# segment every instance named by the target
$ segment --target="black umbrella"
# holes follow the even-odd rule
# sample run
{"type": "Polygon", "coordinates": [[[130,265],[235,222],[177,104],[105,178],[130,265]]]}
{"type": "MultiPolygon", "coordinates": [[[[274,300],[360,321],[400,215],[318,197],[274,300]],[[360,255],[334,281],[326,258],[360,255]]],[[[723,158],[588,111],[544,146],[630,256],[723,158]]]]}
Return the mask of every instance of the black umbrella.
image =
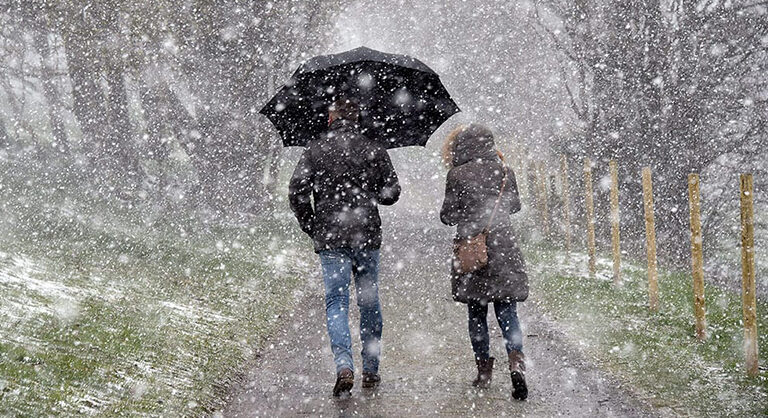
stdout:
{"type": "Polygon", "coordinates": [[[314,57],[301,65],[286,84],[260,111],[274,124],[282,137],[284,146],[304,146],[328,128],[328,106],[338,97],[356,98],[361,104],[361,126],[368,137],[382,142],[388,148],[416,145],[424,146],[432,133],[451,116],[459,111],[435,72],[418,60],[404,55],[389,54],[363,47],[341,53],[314,57]]]}

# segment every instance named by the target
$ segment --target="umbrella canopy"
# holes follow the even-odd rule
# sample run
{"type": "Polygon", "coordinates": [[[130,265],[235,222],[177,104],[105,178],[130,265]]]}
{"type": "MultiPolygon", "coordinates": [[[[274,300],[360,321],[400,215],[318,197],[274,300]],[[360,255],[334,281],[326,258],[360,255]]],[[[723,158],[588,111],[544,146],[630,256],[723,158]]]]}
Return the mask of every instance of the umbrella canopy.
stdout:
{"type": "Polygon", "coordinates": [[[328,107],[338,97],[356,98],[361,104],[361,126],[365,135],[389,148],[417,145],[424,146],[432,133],[451,116],[459,111],[435,72],[418,60],[405,55],[390,54],[362,47],[337,54],[318,56],[307,61],[298,68],[291,78],[259,112],[269,118],[281,135],[284,146],[304,146],[311,140],[328,129],[328,107]]]}

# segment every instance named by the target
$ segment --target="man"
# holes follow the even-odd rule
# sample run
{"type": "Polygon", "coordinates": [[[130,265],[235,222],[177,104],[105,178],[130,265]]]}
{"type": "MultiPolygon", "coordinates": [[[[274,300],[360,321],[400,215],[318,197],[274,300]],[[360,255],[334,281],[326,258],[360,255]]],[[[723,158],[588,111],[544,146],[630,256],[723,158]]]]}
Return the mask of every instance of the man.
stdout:
{"type": "Polygon", "coordinates": [[[350,391],[354,381],[354,368],[351,351],[351,339],[348,321],[350,279],[354,277],[358,307],[360,311],[360,332],[362,343],[363,373],[362,388],[375,388],[381,380],[378,373],[382,327],[382,318],[378,293],[378,266],[381,241],[381,222],[376,205],[392,205],[398,200],[400,192],[398,179],[385,148],[362,135],[357,124],[360,106],[353,100],[340,98],[329,107],[329,128],[327,132],[310,142],[302,155],[290,181],[289,196],[291,207],[303,231],[313,239],[315,251],[320,257],[325,289],[327,326],[336,367],[337,377],[332,394],[337,397],[350,391]]]}

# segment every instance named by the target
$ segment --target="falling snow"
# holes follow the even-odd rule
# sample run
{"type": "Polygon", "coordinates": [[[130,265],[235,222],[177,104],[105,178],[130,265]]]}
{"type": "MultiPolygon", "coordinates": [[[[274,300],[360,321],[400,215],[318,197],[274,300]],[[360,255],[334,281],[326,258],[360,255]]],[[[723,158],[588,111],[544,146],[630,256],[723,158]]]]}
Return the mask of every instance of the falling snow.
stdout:
{"type": "MultiPolygon", "coordinates": [[[[0,416],[517,416],[756,416],[768,413],[768,316],[768,5],[757,0],[714,1],[428,0],[140,1],[0,0],[0,416]],[[467,329],[467,305],[456,302],[451,273],[454,235],[484,223],[469,218],[489,214],[500,191],[504,234],[489,236],[489,251],[516,258],[498,277],[526,277],[531,296],[517,304],[529,395],[525,402],[515,400],[503,333],[489,308],[490,355],[496,357],[490,389],[471,386],[478,369],[467,329]],[[349,314],[355,379],[349,396],[330,396],[337,376],[327,325],[323,266],[317,253],[338,244],[380,251],[378,290],[383,323],[379,388],[363,390],[361,352],[379,352],[378,343],[361,343],[360,317],[375,291],[350,283],[349,314]],[[457,156],[443,142],[470,124],[488,127],[495,142],[485,155],[457,156]],[[701,246],[706,336],[696,341],[691,247],[701,246]],[[347,98],[359,114],[348,134],[333,127],[329,104],[347,98]],[[465,177],[466,189],[450,189],[454,157],[494,167],[465,177]],[[328,67],[331,57],[361,47],[385,53],[396,63],[368,59],[328,67]],[[701,236],[692,236],[689,174],[700,174],[701,236]],[[465,204],[449,227],[441,223],[441,206],[452,191],[465,204]],[[658,263],[659,312],[650,310],[649,263],[658,263]],[[745,299],[755,294],[755,336],[745,332],[745,299]],[[653,213],[649,213],[641,173],[647,167],[652,175],[653,213]],[[498,188],[503,161],[515,177],[506,195],[498,188]],[[748,352],[759,345],[757,372],[747,377],[748,352]],[[613,257],[612,223],[620,225],[618,259],[613,257]],[[741,190],[742,174],[752,174],[753,190],[741,190]],[[657,255],[649,259],[651,215],[657,255]],[[585,191],[591,188],[595,213],[588,213],[585,191]],[[594,225],[595,252],[589,250],[589,224],[594,225]],[[612,181],[609,162],[617,163],[618,185],[612,181]],[[522,207],[508,202],[516,192],[522,207]]],[[[349,273],[358,278],[369,272],[356,260],[349,273]]]]}

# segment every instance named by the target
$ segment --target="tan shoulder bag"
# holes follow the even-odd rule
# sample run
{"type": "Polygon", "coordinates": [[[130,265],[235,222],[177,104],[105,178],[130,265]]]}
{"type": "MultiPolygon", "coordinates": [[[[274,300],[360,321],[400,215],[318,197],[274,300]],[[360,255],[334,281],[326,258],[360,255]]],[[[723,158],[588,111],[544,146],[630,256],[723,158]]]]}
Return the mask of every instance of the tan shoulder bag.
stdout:
{"type": "Polygon", "coordinates": [[[487,241],[488,232],[499,206],[503,192],[507,182],[507,171],[505,166],[503,166],[504,175],[499,194],[487,225],[480,234],[467,238],[456,238],[454,242],[454,258],[453,262],[457,273],[463,274],[473,272],[486,266],[488,262],[487,241]]]}

